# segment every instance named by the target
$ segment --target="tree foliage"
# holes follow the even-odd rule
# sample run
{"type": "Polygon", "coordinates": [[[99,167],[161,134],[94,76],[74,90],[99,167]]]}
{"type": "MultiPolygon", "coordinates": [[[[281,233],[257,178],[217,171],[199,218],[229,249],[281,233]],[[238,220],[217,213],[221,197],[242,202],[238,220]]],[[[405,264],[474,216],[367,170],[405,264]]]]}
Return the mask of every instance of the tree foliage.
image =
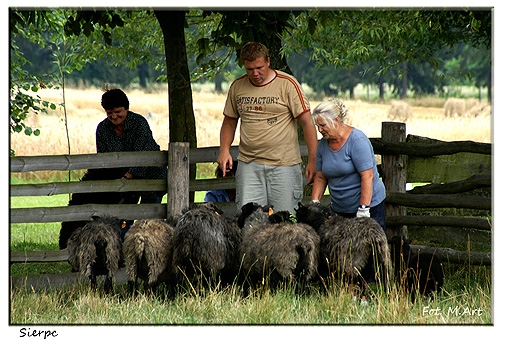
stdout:
{"type": "MultiPolygon", "coordinates": [[[[41,38],[41,33],[37,30],[44,27],[51,28],[55,27],[55,23],[43,13],[31,11],[29,12],[19,12],[9,9],[10,47],[10,73],[9,77],[10,91],[10,133],[13,134],[22,132],[26,135],[40,135],[40,129],[33,129],[24,122],[30,114],[36,114],[40,112],[45,112],[49,109],[56,109],[56,105],[41,99],[36,93],[41,88],[52,87],[54,79],[48,76],[37,76],[33,75],[26,70],[25,66],[32,62],[27,60],[19,48],[14,38],[18,36],[33,37],[41,38]]],[[[10,148],[10,155],[15,155],[14,151],[10,148]]]]}
{"type": "Polygon", "coordinates": [[[292,73],[286,59],[291,59],[297,78],[317,88],[333,90],[352,90],[359,82],[382,83],[381,76],[397,85],[397,81],[406,71],[408,80],[418,93],[428,93],[444,84],[443,77],[457,72],[474,73],[477,86],[490,86],[491,10],[427,10],[423,9],[395,10],[390,9],[253,11],[247,10],[195,10],[185,11],[105,9],[95,10],[22,10],[10,9],[10,104],[11,132],[40,133],[23,124],[27,116],[56,106],[38,98],[35,94],[41,87],[54,87],[60,77],[104,60],[111,65],[140,70],[145,77],[147,67],[164,76],[172,89],[170,96],[171,127],[183,123],[169,140],[197,142],[192,122],[191,98],[184,91],[191,93],[189,82],[206,77],[211,78],[225,70],[233,56],[239,66],[238,53],[243,44],[253,40],[265,43],[271,51],[272,67],[292,73]],[[22,38],[37,43],[52,56],[53,66],[46,74],[35,75],[29,71],[30,62],[18,48],[22,38]],[[172,50],[172,41],[177,52],[174,59],[168,59],[166,52],[172,50]],[[464,52],[464,58],[460,54],[441,64],[454,51],[464,52]],[[435,80],[428,80],[426,76],[436,76],[435,80]],[[166,44],[166,34],[172,36],[166,44]],[[401,70],[405,63],[409,70],[401,70]],[[462,51],[460,42],[465,44],[462,51]]]}
{"type": "Polygon", "coordinates": [[[358,64],[374,61],[378,63],[381,71],[393,67],[398,66],[404,62],[428,62],[434,65],[438,63],[434,53],[445,47],[451,47],[460,42],[465,42],[475,46],[483,46],[489,49],[491,45],[491,11],[423,10],[382,10],[316,11],[306,11],[296,18],[290,38],[286,38],[286,43],[283,52],[287,54],[304,49],[312,49],[311,57],[319,64],[327,63],[348,68],[358,64]]]}
{"type": "MultiPolygon", "coordinates": [[[[350,78],[354,84],[363,79],[383,86],[383,80],[394,85],[396,91],[406,96],[406,88],[411,84],[417,94],[431,93],[442,89],[447,77],[443,64],[446,55],[457,48],[461,43],[480,52],[477,59],[480,65],[478,86],[490,86],[491,64],[490,56],[491,38],[491,10],[434,10],[414,9],[408,10],[373,9],[369,10],[325,11],[318,10],[306,11],[295,17],[290,35],[284,36],[283,55],[292,56],[303,51],[325,75],[332,66],[337,72],[328,83],[322,75],[321,83],[339,85],[345,83],[341,81],[342,76],[350,78]],[[374,78],[381,78],[375,82],[374,78]]],[[[348,90],[348,85],[342,85],[343,90],[348,90]]],[[[313,84],[321,82],[312,79],[313,84]]],[[[473,67],[477,65],[476,60],[473,67]]]]}
{"type": "Polygon", "coordinates": [[[64,34],[67,36],[79,36],[82,34],[88,37],[94,33],[96,25],[98,26],[105,41],[108,45],[112,44],[111,30],[119,26],[123,27],[124,23],[121,17],[117,12],[109,10],[105,11],[87,10],[77,11],[69,16],[64,26],[64,34]]]}
{"type": "MultiPolygon", "coordinates": [[[[93,42],[85,36],[76,35],[68,36],[77,28],[69,25],[68,18],[73,18],[74,12],[67,10],[48,10],[44,11],[22,10],[10,10],[10,99],[10,127],[11,133],[21,132],[23,128],[26,135],[34,134],[38,136],[39,130],[34,131],[24,122],[30,114],[34,116],[40,112],[45,112],[49,109],[57,110],[57,105],[41,99],[36,93],[42,88],[64,87],[65,80],[64,75],[83,68],[88,63],[98,56],[102,46],[93,42]],[[27,60],[17,45],[17,41],[23,39],[33,42],[50,51],[52,64],[46,72],[38,75],[34,75],[28,72],[26,67],[33,62],[27,60]]],[[[90,17],[86,17],[78,28],[92,35],[92,25],[86,24],[90,17]]],[[[107,38],[106,30],[102,28],[100,32],[107,38]]],[[[103,21],[105,17],[101,16],[98,20],[103,21]]],[[[64,101],[60,106],[65,106],[64,101]]]]}
{"type": "MultiPolygon", "coordinates": [[[[282,47],[283,35],[289,33],[293,28],[292,24],[294,16],[302,12],[300,11],[236,11],[223,10],[219,11],[204,11],[202,14],[203,19],[209,17],[218,18],[218,23],[211,31],[210,36],[198,38],[198,48],[199,54],[196,60],[201,61],[207,58],[214,51],[226,48],[234,53],[236,65],[242,66],[239,58],[240,50],[245,43],[252,41],[260,42],[266,45],[270,52],[271,67],[292,74],[285,57],[282,53],[282,47]]],[[[212,58],[209,63],[209,67],[217,63],[212,58]]]]}

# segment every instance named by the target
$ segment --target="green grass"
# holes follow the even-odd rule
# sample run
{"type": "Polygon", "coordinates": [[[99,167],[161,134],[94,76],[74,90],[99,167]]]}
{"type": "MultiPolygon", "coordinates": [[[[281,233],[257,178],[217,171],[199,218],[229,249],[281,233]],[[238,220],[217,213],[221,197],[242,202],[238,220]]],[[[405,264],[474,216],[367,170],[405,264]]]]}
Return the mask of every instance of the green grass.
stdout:
{"type": "Polygon", "coordinates": [[[407,296],[394,289],[388,294],[377,291],[367,304],[361,304],[349,291],[334,285],[326,295],[314,287],[307,295],[296,297],[289,288],[242,297],[241,289],[235,286],[224,290],[212,290],[201,294],[191,293],[180,295],[173,299],[143,295],[128,296],[124,286],[117,286],[115,294],[107,296],[91,291],[87,285],[78,285],[40,293],[16,291],[11,294],[10,320],[12,324],[131,324],[135,325],[150,324],[216,324],[220,325],[245,324],[251,325],[270,324],[312,325],[361,324],[492,324],[491,307],[489,270],[479,268],[470,274],[472,280],[462,283],[468,278],[460,268],[451,267],[447,269],[453,276],[464,275],[463,279],[448,280],[445,291],[439,294],[433,300],[421,299],[413,305],[407,296]]]}

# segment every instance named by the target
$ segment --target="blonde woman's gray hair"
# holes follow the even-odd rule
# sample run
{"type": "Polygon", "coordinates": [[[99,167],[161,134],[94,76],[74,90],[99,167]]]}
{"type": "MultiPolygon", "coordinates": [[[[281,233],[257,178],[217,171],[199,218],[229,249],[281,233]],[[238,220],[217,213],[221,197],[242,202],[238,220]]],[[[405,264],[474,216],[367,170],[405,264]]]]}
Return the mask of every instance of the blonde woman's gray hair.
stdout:
{"type": "Polygon", "coordinates": [[[324,101],[317,105],[312,113],[311,117],[314,124],[317,125],[318,118],[324,119],[329,127],[335,127],[334,119],[337,118],[343,123],[346,124],[345,119],[346,121],[348,110],[344,104],[340,100],[333,99],[324,101]]]}

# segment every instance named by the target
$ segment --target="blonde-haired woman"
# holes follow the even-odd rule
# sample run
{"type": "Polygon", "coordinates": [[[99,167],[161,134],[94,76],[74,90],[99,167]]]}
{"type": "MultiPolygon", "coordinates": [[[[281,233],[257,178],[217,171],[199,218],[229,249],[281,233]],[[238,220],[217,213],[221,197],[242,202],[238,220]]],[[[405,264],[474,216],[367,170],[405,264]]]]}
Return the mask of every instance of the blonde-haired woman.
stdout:
{"type": "Polygon", "coordinates": [[[331,208],[335,212],[346,217],[371,217],[378,221],[386,232],[384,201],[386,196],[385,187],[378,174],[373,148],[368,138],[362,131],[347,124],[347,110],[343,103],[337,100],[331,100],[320,103],[314,110],[312,114],[312,119],[322,136],[318,146],[316,160],[316,174],[312,191],[312,202],[319,202],[328,185],[331,201],[331,208]]]}

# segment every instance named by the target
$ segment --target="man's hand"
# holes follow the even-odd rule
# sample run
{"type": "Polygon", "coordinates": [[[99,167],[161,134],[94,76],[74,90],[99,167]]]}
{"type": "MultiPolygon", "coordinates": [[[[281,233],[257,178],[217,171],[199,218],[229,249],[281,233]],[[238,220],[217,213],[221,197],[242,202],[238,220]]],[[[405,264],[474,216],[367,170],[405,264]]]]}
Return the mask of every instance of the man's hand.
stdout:
{"type": "Polygon", "coordinates": [[[217,159],[217,162],[219,166],[223,173],[223,177],[225,177],[227,173],[231,171],[233,167],[233,159],[229,151],[227,152],[223,152],[221,151],[217,159]]]}

